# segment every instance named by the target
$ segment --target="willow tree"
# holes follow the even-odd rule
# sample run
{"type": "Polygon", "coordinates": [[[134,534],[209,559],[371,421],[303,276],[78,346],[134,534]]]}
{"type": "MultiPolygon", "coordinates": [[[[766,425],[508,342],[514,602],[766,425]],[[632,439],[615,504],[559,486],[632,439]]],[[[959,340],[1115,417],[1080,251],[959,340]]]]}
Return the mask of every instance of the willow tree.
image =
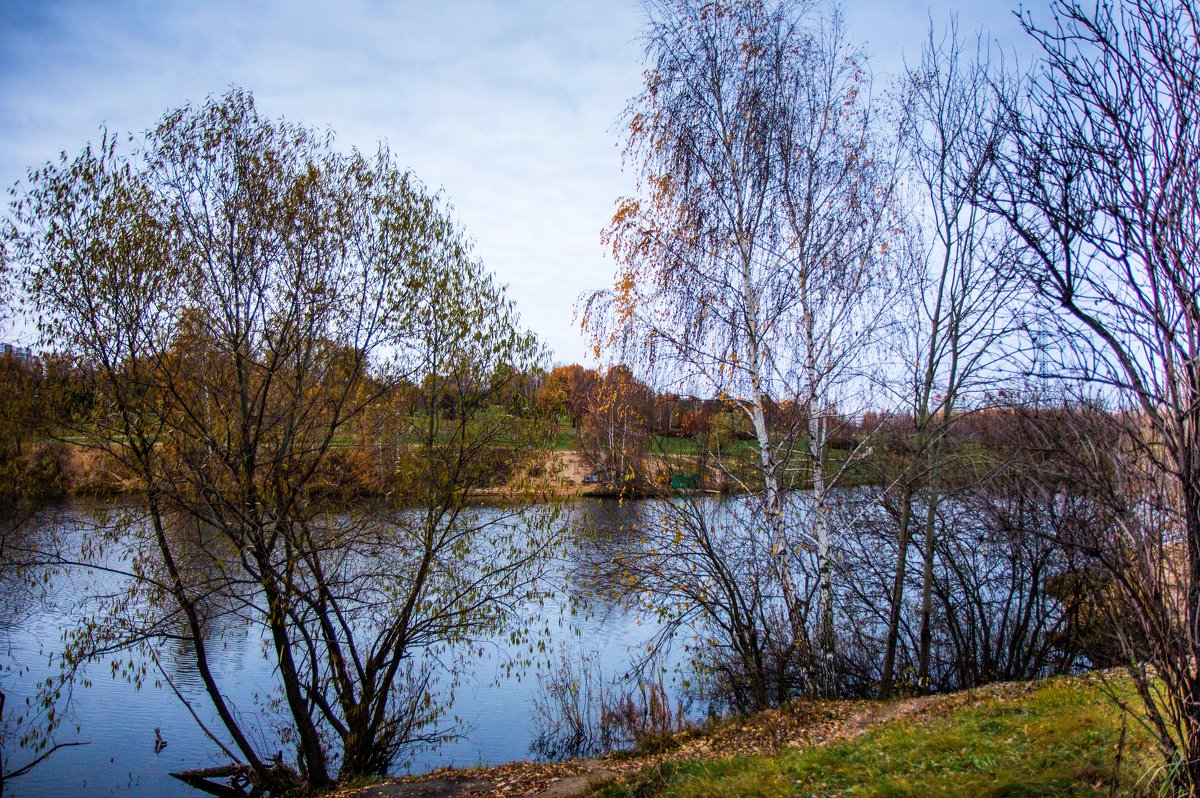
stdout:
{"type": "Polygon", "coordinates": [[[591,298],[587,319],[603,343],[657,371],[663,378],[719,394],[749,421],[757,444],[755,476],[741,485],[757,500],[786,623],[798,651],[806,647],[808,607],[800,581],[798,543],[817,550],[821,615],[816,633],[815,689],[830,691],[834,652],[832,557],[826,510],[829,494],[827,443],[838,390],[851,382],[882,319],[884,261],[891,232],[891,166],[877,140],[869,80],[861,54],[844,40],[840,14],[818,15],[810,4],[795,2],[681,2],[648,2],[646,89],[629,106],[627,159],[641,172],[639,195],[622,200],[606,236],[621,267],[614,290],[591,298]],[[799,456],[812,484],[807,528],[798,536],[792,528],[785,493],[799,456]],[[776,413],[783,406],[803,412],[776,413]]]}
{"type": "Polygon", "coordinates": [[[95,377],[95,401],[72,432],[123,466],[143,488],[144,520],[127,528],[133,602],[76,641],[78,655],[183,633],[219,724],[204,729],[231,764],[180,778],[221,795],[233,788],[212,781],[218,775],[269,793],[325,788],[335,780],[384,771],[398,752],[438,736],[436,722],[444,708],[432,686],[435,650],[494,633],[506,624],[545,548],[540,537],[483,550],[480,521],[464,510],[467,493],[514,456],[512,424],[489,417],[486,390],[495,371],[527,371],[542,354],[502,293],[475,258],[441,202],[382,150],[373,156],[335,151],[330,138],[306,127],[262,117],[248,94],[235,91],[169,112],[130,155],[112,138],[32,172],[13,204],[10,251],[37,306],[46,343],[87,363],[95,377]],[[402,475],[428,509],[422,516],[381,508],[368,514],[339,501],[362,488],[340,464],[338,446],[369,407],[384,406],[391,388],[423,380],[454,406],[455,429],[436,428],[443,413],[426,413],[427,436],[412,441],[402,475]],[[275,666],[286,739],[295,743],[295,756],[276,762],[211,666],[214,626],[226,617],[259,626],[275,666]]]}

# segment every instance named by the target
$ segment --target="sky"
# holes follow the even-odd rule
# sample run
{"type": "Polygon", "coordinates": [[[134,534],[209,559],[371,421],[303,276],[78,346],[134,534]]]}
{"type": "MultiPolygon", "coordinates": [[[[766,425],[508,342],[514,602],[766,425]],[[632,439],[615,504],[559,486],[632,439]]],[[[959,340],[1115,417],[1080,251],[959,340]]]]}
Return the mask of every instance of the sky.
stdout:
{"type": "MultiPolygon", "coordinates": [[[[0,0],[0,185],[7,189],[34,167],[100,138],[102,128],[135,135],[153,126],[166,111],[237,85],[253,93],[261,113],[335,131],[338,148],[372,151],[381,141],[431,189],[443,191],[486,266],[507,285],[525,324],[540,335],[559,364],[587,360],[589,347],[577,328],[576,311],[581,295],[610,286],[615,266],[599,240],[619,197],[634,190],[635,176],[622,166],[622,110],[641,87],[643,11],[636,0],[34,0],[0,0]]],[[[848,29],[869,53],[878,91],[918,54],[931,19],[941,29],[955,13],[961,33],[987,32],[1008,49],[1024,45],[1010,0],[843,0],[848,29]]],[[[29,327],[11,323],[0,335],[29,344],[29,327]]],[[[1044,20],[1047,0],[1024,4],[1044,20]]]]}

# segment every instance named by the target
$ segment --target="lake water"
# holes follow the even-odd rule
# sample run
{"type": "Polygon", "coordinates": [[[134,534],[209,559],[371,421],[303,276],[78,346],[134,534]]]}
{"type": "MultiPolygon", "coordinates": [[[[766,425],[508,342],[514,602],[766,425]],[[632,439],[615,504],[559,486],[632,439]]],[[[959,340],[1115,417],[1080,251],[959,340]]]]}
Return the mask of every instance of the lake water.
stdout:
{"type": "MultiPolygon", "coordinates": [[[[62,749],[28,774],[6,784],[9,798],[75,796],[180,796],[201,794],[169,776],[170,771],[225,764],[220,754],[169,687],[154,686],[154,671],[141,689],[111,675],[111,662],[103,661],[87,667],[88,687],[77,686],[63,709],[65,719],[54,738],[59,742],[84,742],[88,744],[62,749]],[[155,752],[155,728],[168,743],[161,751],[155,752]]],[[[536,733],[530,707],[539,689],[536,674],[510,675],[504,671],[505,649],[498,643],[474,660],[457,691],[453,714],[462,720],[461,738],[418,754],[407,770],[419,773],[450,765],[463,767],[532,758],[529,747],[536,733]]],[[[95,590],[121,590],[119,578],[77,570],[54,578],[44,597],[0,582],[0,678],[8,698],[6,717],[14,719],[37,684],[58,670],[49,657],[81,613],[80,598],[95,590]]],[[[550,647],[572,653],[591,652],[606,678],[627,669],[631,649],[640,649],[657,628],[614,605],[592,606],[590,612],[572,615],[565,593],[546,610],[552,622],[550,647]]],[[[275,684],[269,660],[263,656],[263,641],[254,627],[222,627],[219,644],[212,647],[220,683],[268,751],[280,750],[260,702],[275,684]]],[[[639,504],[589,501],[572,505],[572,515],[581,527],[599,532],[585,547],[621,545],[624,527],[640,512],[639,504]]],[[[214,718],[184,642],[162,644],[158,657],[181,693],[207,723],[214,718]]],[[[81,537],[102,507],[76,501],[55,508],[26,535],[53,534],[81,537]]],[[[570,592],[570,573],[582,552],[572,547],[554,575],[570,592]]],[[[30,756],[27,751],[11,750],[10,767],[24,763],[30,756]]]]}

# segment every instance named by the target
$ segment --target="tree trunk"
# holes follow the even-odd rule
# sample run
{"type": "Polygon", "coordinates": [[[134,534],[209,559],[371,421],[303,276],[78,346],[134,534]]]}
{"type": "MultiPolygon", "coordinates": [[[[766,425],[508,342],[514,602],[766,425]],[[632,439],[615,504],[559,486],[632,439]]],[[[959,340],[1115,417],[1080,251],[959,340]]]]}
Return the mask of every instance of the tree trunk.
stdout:
{"type": "Polygon", "coordinates": [[[820,692],[826,696],[832,697],[837,689],[835,668],[836,648],[834,626],[831,549],[827,519],[826,486],[824,477],[825,435],[825,423],[814,401],[808,418],[812,466],[813,534],[817,542],[819,567],[820,612],[818,642],[820,692]]]}
{"type": "Polygon", "coordinates": [[[931,627],[933,567],[934,560],[937,492],[936,488],[932,488],[926,515],[923,552],[924,560],[922,587],[922,600],[920,622],[920,635],[918,665],[918,691],[922,694],[928,693],[930,688],[929,681],[932,631],[931,627]]]}
{"type": "Polygon", "coordinates": [[[284,599],[271,575],[270,564],[260,552],[257,556],[260,572],[260,579],[268,607],[268,624],[276,654],[279,673],[288,707],[296,728],[304,774],[313,788],[322,789],[331,785],[326,756],[320,737],[301,691],[300,679],[293,656],[292,645],[287,627],[287,612],[283,604],[284,599]]]}
{"type": "Polygon", "coordinates": [[[753,392],[750,414],[760,452],[760,462],[764,481],[765,507],[775,569],[779,577],[783,599],[792,635],[793,646],[803,639],[803,616],[791,566],[791,549],[787,536],[781,487],[779,483],[778,463],[770,438],[770,433],[765,416],[766,399],[763,381],[763,357],[758,336],[758,302],[756,289],[753,283],[749,259],[745,256],[742,267],[742,288],[747,324],[748,364],[753,392]]]}
{"type": "Polygon", "coordinates": [[[780,580],[781,590],[794,644],[803,637],[803,618],[790,561],[791,552],[786,531],[782,492],[778,478],[778,464],[774,455],[765,416],[764,397],[757,391],[751,411],[751,417],[760,451],[760,462],[763,474],[765,513],[771,540],[771,548],[775,569],[780,580]]]}
{"type": "Polygon", "coordinates": [[[897,561],[892,590],[880,689],[881,698],[890,697],[893,688],[895,659],[899,634],[899,623],[903,602],[903,591],[906,573],[907,556],[910,543],[910,534],[913,494],[912,481],[906,481],[900,512],[897,561]]]}
{"type": "Polygon", "coordinates": [[[145,480],[149,486],[147,505],[159,550],[171,581],[169,589],[177,605],[184,615],[192,638],[198,672],[213,706],[237,748],[256,772],[265,775],[267,767],[258,756],[256,751],[238,724],[220,689],[209,663],[202,624],[194,602],[188,597],[164,525],[158,490],[152,486],[151,471],[147,465],[145,480]]]}
{"type": "Polygon", "coordinates": [[[941,499],[940,484],[944,438],[952,413],[952,403],[948,398],[942,410],[940,424],[935,423],[929,455],[928,495],[924,534],[924,562],[922,586],[922,602],[918,664],[918,691],[924,694],[930,691],[929,681],[932,639],[932,590],[936,535],[937,508],[941,499]]]}

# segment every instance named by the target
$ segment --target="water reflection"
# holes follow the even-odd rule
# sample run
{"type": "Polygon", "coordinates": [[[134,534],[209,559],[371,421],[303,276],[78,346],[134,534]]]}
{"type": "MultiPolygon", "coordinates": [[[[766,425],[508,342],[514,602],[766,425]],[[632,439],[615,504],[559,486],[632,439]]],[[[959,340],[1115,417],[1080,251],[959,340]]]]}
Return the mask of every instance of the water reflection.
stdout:
{"type": "MultiPolygon", "coordinates": [[[[416,773],[447,765],[474,766],[528,758],[534,734],[529,712],[538,688],[538,679],[559,650],[588,652],[606,675],[626,671],[630,649],[639,647],[654,631],[625,609],[612,590],[596,582],[595,561],[628,542],[645,507],[635,502],[582,501],[568,507],[576,526],[585,531],[549,575],[554,594],[540,606],[526,608],[530,616],[538,613],[550,635],[534,645],[531,669],[511,668],[520,652],[510,651],[506,640],[489,640],[469,652],[471,666],[457,686],[453,711],[462,735],[436,749],[419,752],[406,769],[416,773]]],[[[150,657],[126,653],[90,665],[86,674],[90,686],[76,690],[57,738],[88,740],[90,746],[59,751],[49,762],[8,785],[8,796],[141,795],[193,795],[168,772],[220,763],[222,758],[169,686],[173,686],[206,725],[218,727],[195,670],[193,645],[185,633],[157,646],[150,657]],[[143,671],[147,674],[140,688],[119,676],[143,671]],[[156,751],[156,727],[167,744],[156,751]],[[123,663],[112,677],[112,660],[123,663]]],[[[113,571],[68,569],[44,585],[37,601],[4,575],[3,632],[5,663],[25,666],[2,676],[12,706],[16,696],[32,695],[36,685],[57,667],[48,657],[68,630],[98,609],[89,596],[120,597],[129,584],[119,575],[135,552],[117,547],[110,536],[106,548],[94,553],[113,571]]],[[[214,670],[257,744],[265,751],[285,750],[270,708],[278,687],[260,628],[244,620],[249,597],[226,590],[209,598],[204,615],[214,670]]],[[[47,550],[54,548],[78,558],[98,527],[137,523],[132,507],[74,502],[50,509],[27,532],[47,550]]],[[[219,560],[201,538],[191,565],[214,583],[221,580],[219,560]]],[[[503,510],[480,509],[482,522],[494,521],[499,534],[515,534],[503,510]]],[[[164,618],[167,628],[179,628],[179,619],[164,618]]]]}

